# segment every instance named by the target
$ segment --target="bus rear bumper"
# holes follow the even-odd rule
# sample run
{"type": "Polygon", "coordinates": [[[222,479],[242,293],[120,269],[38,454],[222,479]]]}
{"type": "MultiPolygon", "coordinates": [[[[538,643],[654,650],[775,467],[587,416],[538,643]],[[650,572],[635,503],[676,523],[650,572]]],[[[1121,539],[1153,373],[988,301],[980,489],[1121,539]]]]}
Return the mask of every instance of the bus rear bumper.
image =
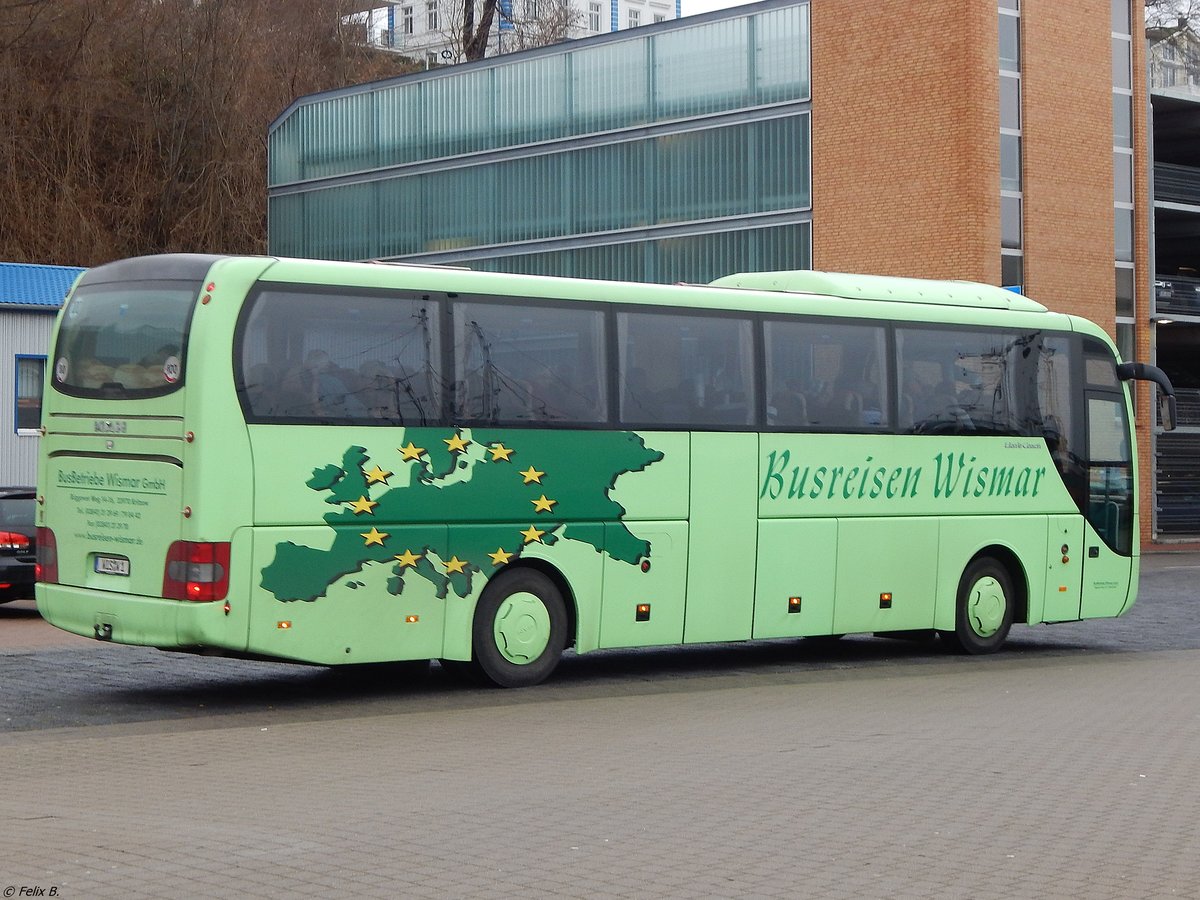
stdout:
{"type": "Polygon", "coordinates": [[[196,603],[172,599],[120,594],[52,584],[38,584],[36,590],[37,607],[43,618],[56,627],[75,634],[118,643],[172,649],[208,647],[231,651],[244,651],[246,646],[245,622],[230,618],[221,602],[196,603]]]}

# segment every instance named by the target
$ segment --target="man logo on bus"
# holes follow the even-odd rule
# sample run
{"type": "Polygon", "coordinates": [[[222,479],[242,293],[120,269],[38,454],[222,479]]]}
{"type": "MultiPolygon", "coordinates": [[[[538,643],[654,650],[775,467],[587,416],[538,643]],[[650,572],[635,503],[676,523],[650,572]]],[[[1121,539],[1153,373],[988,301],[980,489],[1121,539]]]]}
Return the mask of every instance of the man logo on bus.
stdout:
{"type": "Polygon", "coordinates": [[[582,542],[618,561],[637,566],[650,555],[650,543],[633,535],[622,521],[626,510],[609,495],[621,475],[641,471],[663,459],[664,453],[647,447],[640,436],[627,432],[527,432],[422,428],[405,430],[405,445],[371,453],[361,446],[348,447],[339,463],[315,469],[306,485],[336,508],[322,518],[336,533],[327,551],[286,541],[277,544],[274,560],[262,570],[262,587],[281,601],[317,601],[336,583],[375,563],[391,566],[388,591],[399,596],[410,572],[434,584],[438,598],[470,596],[475,575],[487,576],[534,547],[552,546],[562,539],[582,542]]]}

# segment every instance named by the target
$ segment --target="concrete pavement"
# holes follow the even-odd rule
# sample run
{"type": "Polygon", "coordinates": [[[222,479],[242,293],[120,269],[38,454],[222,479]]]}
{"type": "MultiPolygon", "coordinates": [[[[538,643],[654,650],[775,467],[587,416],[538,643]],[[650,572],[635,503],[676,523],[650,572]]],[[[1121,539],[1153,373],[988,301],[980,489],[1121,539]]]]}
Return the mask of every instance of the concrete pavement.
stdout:
{"type": "Polygon", "coordinates": [[[496,692],[456,709],[429,707],[365,717],[302,722],[287,712],[258,711],[221,717],[0,734],[4,784],[0,799],[0,886],[55,888],[60,897],[790,897],[1151,898],[1200,896],[1200,765],[1200,650],[1054,656],[1004,655],[956,663],[740,673],[594,689],[496,692]]]}

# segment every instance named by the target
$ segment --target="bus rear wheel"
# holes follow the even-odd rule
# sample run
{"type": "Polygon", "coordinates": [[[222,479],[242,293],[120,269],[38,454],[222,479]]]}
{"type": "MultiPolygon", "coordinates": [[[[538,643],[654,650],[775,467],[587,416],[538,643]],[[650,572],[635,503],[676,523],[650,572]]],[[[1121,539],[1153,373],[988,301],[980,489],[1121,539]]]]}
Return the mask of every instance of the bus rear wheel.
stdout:
{"type": "Polygon", "coordinates": [[[998,650],[1007,637],[1013,621],[1015,594],[1011,576],[1007,568],[993,557],[985,556],[973,560],[963,573],[959,583],[956,608],[956,626],[954,632],[943,632],[942,636],[953,649],[970,654],[987,654],[998,650]]]}
{"type": "Polygon", "coordinates": [[[473,661],[480,673],[490,682],[500,687],[523,687],[535,685],[545,680],[557,666],[567,642],[568,622],[563,597],[549,577],[534,569],[520,568],[501,573],[487,584],[477,605],[473,623],[473,661]]]}

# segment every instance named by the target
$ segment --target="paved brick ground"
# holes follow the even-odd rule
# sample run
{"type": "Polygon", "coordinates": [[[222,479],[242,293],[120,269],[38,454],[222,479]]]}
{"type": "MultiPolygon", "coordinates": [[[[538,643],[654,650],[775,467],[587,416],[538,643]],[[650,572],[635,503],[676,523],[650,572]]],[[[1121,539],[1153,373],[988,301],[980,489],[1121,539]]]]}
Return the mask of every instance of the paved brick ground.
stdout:
{"type": "Polygon", "coordinates": [[[790,897],[1151,898],[1200,896],[1197,748],[1200,744],[1200,650],[1076,655],[1004,655],[951,666],[933,664],[719,674],[707,679],[666,679],[631,690],[492,692],[476,703],[307,722],[266,710],[224,716],[1,734],[0,885],[56,887],[61,897],[600,897],[790,897]]]}

